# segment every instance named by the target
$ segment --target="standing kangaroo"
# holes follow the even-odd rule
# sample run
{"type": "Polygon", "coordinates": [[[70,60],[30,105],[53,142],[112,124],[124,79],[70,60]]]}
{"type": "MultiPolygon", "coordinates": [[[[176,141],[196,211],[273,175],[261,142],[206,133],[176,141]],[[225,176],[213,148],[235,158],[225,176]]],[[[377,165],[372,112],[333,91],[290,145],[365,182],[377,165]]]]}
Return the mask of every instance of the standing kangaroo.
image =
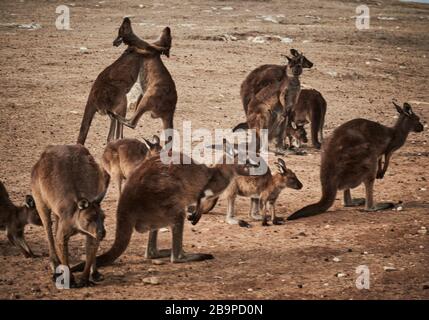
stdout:
{"type": "Polygon", "coordinates": [[[322,188],[322,196],[319,202],[302,208],[287,218],[291,220],[312,216],[325,212],[330,208],[334,201],[338,190],[344,190],[344,206],[355,206],[362,205],[365,201],[365,210],[370,211],[382,210],[392,207],[393,203],[382,203],[374,205],[373,200],[373,190],[375,179],[382,179],[388,167],[390,159],[394,151],[398,150],[405,142],[409,132],[423,132],[423,126],[420,122],[418,116],[414,114],[409,104],[405,102],[402,108],[394,102],[399,117],[394,127],[388,127],[375,122],[363,119],[356,119],[346,122],[335,130],[332,135],[324,145],[322,154],[320,176],[322,188]],[[366,199],[352,199],[350,189],[355,188],[364,182],[366,193],[366,199]],[[384,164],[382,160],[384,155],[384,164]]]}
{"type": "Polygon", "coordinates": [[[96,270],[95,259],[99,243],[105,237],[104,220],[104,214],[100,206],[101,202],[106,194],[109,177],[104,173],[84,146],[78,145],[48,146],[32,169],[32,190],[37,208],[44,226],[48,242],[51,267],[55,274],[56,267],[61,264],[69,267],[68,246],[69,238],[78,233],[86,235],[86,262],[84,271],[80,282],[76,283],[72,274],[70,280],[70,286],[74,287],[87,286],[92,284],[89,280],[91,269],[93,281],[100,280],[101,276],[96,270]],[[51,212],[56,216],[57,223],[55,241],[52,230],[51,212]]]}
{"type": "Polygon", "coordinates": [[[323,97],[320,92],[314,89],[302,89],[298,101],[292,111],[292,116],[294,123],[298,126],[303,126],[310,121],[311,125],[311,137],[312,143],[315,148],[320,149],[323,138],[323,130],[327,105],[326,101],[323,97]],[[319,135],[320,137],[320,143],[319,140],[319,135]]]}
{"type": "MultiPolygon", "coordinates": [[[[183,239],[184,223],[188,206],[192,203],[196,203],[202,194],[209,195],[213,192],[222,192],[236,175],[249,175],[249,164],[218,164],[212,168],[202,164],[181,164],[163,163],[160,156],[154,156],[144,161],[135,169],[125,185],[119,200],[117,211],[117,222],[115,239],[112,246],[108,251],[97,258],[97,267],[112,264],[127,248],[134,229],[138,232],[143,233],[149,231],[149,236],[145,258],[152,259],[170,256],[173,263],[196,261],[200,261],[213,258],[212,254],[186,254],[183,250],[183,239]],[[169,226],[172,231],[172,250],[157,250],[157,237],[158,229],[169,226]]],[[[83,263],[75,266],[72,270],[81,270],[83,263]]],[[[179,157],[186,157],[180,153],[179,157]]],[[[232,156],[228,152],[228,157],[232,156]]]]}
{"type": "Polygon", "coordinates": [[[269,140],[276,138],[276,143],[277,151],[282,153],[284,148],[285,132],[291,112],[300,95],[301,87],[299,78],[304,68],[311,68],[313,64],[295,49],[291,49],[292,58],[287,57],[289,63],[285,66],[269,65],[264,65],[256,69],[249,74],[244,81],[241,87],[241,92],[243,107],[246,113],[248,128],[256,130],[257,148],[259,148],[260,136],[260,129],[269,129],[269,140]]]}
{"type": "Polygon", "coordinates": [[[14,205],[12,201],[10,200],[9,195],[3,183],[0,181],[0,230],[6,230],[7,237],[10,243],[18,247],[22,252],[26,258],[32,258],[36,257],[26,242],[24,235],[24,229],[27,224],[42,225],[40,218],[36,209],[34,200],[31,195],[26,195],[24,205],[19,207],[14,205]]]}
{"type": "Polygon", "coordinates": [[[144,143],[136,139],[121,139],[109,142],[104,151],[102,158],[102,164],[105,171],[117,182],[120,196],[122,188],[122,183],[123,179],[127,179],[132,171],[146,158],[160,151],[161,149],[159,137],[155,135],[152,142],[144,139],[144,143]]]}
{"type": "MultiPolygon", "coordinates": [[[[92,120],[96,112],[103,114],[110,112],[125,116],[127,107],[127,99],[126,95],[137,80],[144,57],[141,53],[137,53],[132,47],[128,47],[118,59],[100,73],[96,79],[89,94],[83,117],[77,142],[84,146],[92,120]]],[[[152,54],[168,54],[170,48],[161,46],[156,42],[150,45],[142,40],[139,44],[141,52],[145,55],[152,54]]],[[[107,141],[123,137],[123,125],[117,120],[111,117],[111,123],[107,141]]],[[[123,32],[125,22],[130,23],[129,19],[125,18],[123,23],[119,30],[119,33],[123,32]]]]}
{"type": "MultiPolygon", "coordinates": [[[[263,225],[267,225],[268,218],[266,214],[267,210],[271,216],[272,223],[277,225],[283,223],[284,219],[275,215],[275,204],[282,190],[287,187],[297,190],[300,190],[303,186],[292,170],[287,168],[283,159],[279,158],[275,164],[278,168],[279,172],[274,174],[268,169],[264,175],[254,176],[239,176],[234,179],[223,193],[227,199],[227,205],[226,222],[230,224],[238,224],[241,226],[249,226],[245,221],[235,219],[234,204],[237,196],[251,197],[250,206],[249,217],[254,220],[263,220],[263,225]],[[264,215],[259,215],[260,208],[262,208],[264,215]]],[[[207,199],[202,203],[201,208],[202,213],[207,213],[214,207],[219,197],[211,199],[207,199]]]]}
{"type": "MultiPolygon", "coordinates": [[[[144,113],[150,111],[152,118],[161,118],[163,123],[163,129],[173,129],[173,119],[177,101],[177,96],[176,87],[171,75],[161,59],[161,52],[169,56],[169,50],[165,51],[160,51],[158,54],[151,54],[144,57],[141,67],[140,74],[140,83],[144,93],[138,101],[135,113],[128,121],[124,116],[113,111],[108,113],[112,118],[129,127],[134,129],[144,113]]],[[[119,32],[118,37],[114,42],[114,46],[119,46],[122,42],[130,46],[136,47],[136,53],[147,54],[147,44],[136,35],[134,33],[131,27],[131,23],[129,19],[125,18],[119,32]]],[[[155,43],[162,47],[170,48],[172,39],[170,27],[165,27],[159,40],[155,43]]]]}

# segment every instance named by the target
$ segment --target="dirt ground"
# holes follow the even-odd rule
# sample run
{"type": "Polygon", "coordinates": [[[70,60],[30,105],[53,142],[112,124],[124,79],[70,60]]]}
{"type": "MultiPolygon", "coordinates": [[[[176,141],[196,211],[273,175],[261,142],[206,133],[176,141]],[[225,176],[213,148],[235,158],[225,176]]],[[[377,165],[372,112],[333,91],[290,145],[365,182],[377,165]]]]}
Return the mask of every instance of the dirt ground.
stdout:
{"type": "MultiPolygon", "coordinates": [[[[120,55],[125,47],[113,48],[112,43],[123,16],[130,15],[136,32],[145,39],[155,39],[165,25],[172,27],[173,43],[170,59],[163,58],[176,83],[179,98],[174,125],[179,128],[184,120],[191,120],[194,128],[231,128],[244,119],[239,93],[240,84],[248,72],[261,64],[285,62],[283,57],[292,47],[303,51],[315,66],[302,75],[303,84],[321,91],[328,102],[325,136],[345,121],[361,117],[393,126],[397,114],[390,100],[408,101],[425,122],[429,117],[429,5],[405,4],[398,1],[309,1],[227,1],[180,1],[164,0],[154,3],[146,1],[74,1],[70,3],[72,31],[60,31],[55,28],[56,8],[62,1],[25,1],[0,1],[0,33],[3,44],[0,48],[0,178],[5,183],[13,200],[19,204],[30,188],[30,170],[47,144],[75,144],[89,89],[97,75],[120,55]],[[359,31],[355,26],[355,8],[365,2],[370,8],[370,30],[359,31]],[[268,36],[262,44],[247,38],[265,35],[287,37],[294,41],[290,44],[268,36]],[[18,28],[15,24],[33,23],[41,24],[41,28],[32,30],[18,28]],[[84,54],[81,47],[89,49],[84,54]]],[[[9,244],[4,233],[0,234],[0,299],[390,299],[429,299],[429,243],[425,228],[429,228],[428,159],[428,130],[426,125],[424,132],[410,135],[405,146],[395,153],[385,179],[376,182],[375,192],[376,200],[403,201],[403,210],[369,213],[341,206],[341,193],[329,212],[315,217],[289,222],[282,226],[262,227],[258,222],[248,229],[224,223],[226,205],[224,200],[195,226],[185,225],[185,251],[212,253],[216,259],[200,263],[155,265],[143,258],[147,236],[135,233],[128,249],[114,265],[101,269],[106,279],[95,287],[72,290],[57,290],[51,280],[43,228],[31,226],[26,228],[26,236],[32,250],[44,257],[26,260],[18,250],[9,244]],[[367,265],[370,272],[370,290],[356,289],[356,267],[367,265]],[[158,277],[159,285],[144,284],[143,279],[150,276],[158,277]],[[395,271],[384,271],[385,267],[394,267],[395,271]]],[[[305,186],[300,192],[288,189],[281,194],[278,204],[279,215],[286,216],[304,205],[317,201],[320,195],[319,171],[320,153],[310,148],[307,156],[285,156],[285,160],[305,186]]],[[[107,117],[97,115],[85,146],[99,159],[105,145],[109,122],[107,117]]],[[[99,249],[103,252],[109,248],[114,239],[117,186],[113,183],[105,202],[107,236],[99,249]]],[[[127,137],[148,137],[160,132],[161,122],[144,115],[136,130],[124,129],[127,137]]],[[[76,235],[70,245],[72,260],[77,262],[84,253],[83,238],[76,235]]],[[[240,198],[237,203],[238,215],[246,219],[249,206],[248,199],[240,198]]],[[[161,247],[170,247],[170,231],[160,234],[161,247]]],[[[354,191],[355,197],[364,195],[361,187],[354,191]]]]}

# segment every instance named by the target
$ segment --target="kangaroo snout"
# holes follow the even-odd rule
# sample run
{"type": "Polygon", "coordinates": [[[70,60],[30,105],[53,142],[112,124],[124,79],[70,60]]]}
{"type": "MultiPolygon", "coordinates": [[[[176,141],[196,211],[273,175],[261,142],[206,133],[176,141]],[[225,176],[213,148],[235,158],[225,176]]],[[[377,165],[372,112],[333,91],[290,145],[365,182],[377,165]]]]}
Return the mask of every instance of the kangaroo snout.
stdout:
{"type": "Polygon", "coordinates": [[[123,40],[123,38],[119,36],[113,41],[113,46],[117,47],[122,44],[123,40]]]}

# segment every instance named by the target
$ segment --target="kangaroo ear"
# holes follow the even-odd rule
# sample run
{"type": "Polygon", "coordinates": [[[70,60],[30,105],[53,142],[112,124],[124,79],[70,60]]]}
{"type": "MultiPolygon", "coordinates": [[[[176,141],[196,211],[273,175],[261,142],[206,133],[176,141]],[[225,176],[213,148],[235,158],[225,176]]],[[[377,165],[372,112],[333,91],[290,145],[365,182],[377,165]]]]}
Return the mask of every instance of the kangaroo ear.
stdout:
{"type": "Polygon", "coordinates": [[[303,57],[303,68],[312,68],[313,64],[311,61],[310,61],[305,57],[303,57]]]}
{"type": "Polygon", "coordinates": [[[392,102],[396,108],[396,109],[399,114],[403,114],[404,112],[402,108],[394,101],[392,101],[392,102]]]}
{"type": "Polygon", "coordinates": [[[295,131],[297,128],[297,126],[295,122],[293,121],[291,121],[291,126],[295,131]]]}
{"type": "Polygon", "coordinates": [[[296,57],[299,56],[299,52],[295,49],[290,49],[290,54],[291,52],[292,56],[296,57]]]}
{"type": "Polygon", "coordinates": [[[35,202],[33,197],[31,196],[33,195],[27,195],[26,194],[25,199],[24,205],[28,208],[35,208],[35,202]]]}
{"type": "Polygon", "coordinates": [[[278,162],[286,171],[286,165],[283,159],[282,158],[278,158],[278,162]]]}
{"type": "Polygon", "coordinates": [[[406,102],[403,105],[403,109],[406,114],[408,115],[412,115],[413,113],[411,106],[411,105],[406,102]]]}
{"type": "Polygon", "coordinates": [[[286,55],[285,57],[287,58],[289,64],[292,60],[292,58],[290,58],[290,57],[286,55]]]}
{"type": "Polygon", "coordinates": [[[96,197],[93,201],[93,203],[98,204],[100,204],[103,200],[107,192],[107,188],[105,188],[105,190],[98,195],[96,197]]]}
{"type": "Polygon", "coordinates": [[[150,141],[144,138],[143,137],[143,142],[149,150],[153,148],[155,146],[150,141]]]}
{"type": "Polygon", "coordinates": [[[152,143],[155,147],[156,146],[160,145],[160,140],[159,136],[155,135],[154,135],[152,139],[152,143]]]}
{"type": "Polygon", "coordinates": [[[81,210],[85,209],[89,207],[89,201],[87,199],[83,198],[84,199],[80,199],[77,204],[79,209],[81,210]]]}

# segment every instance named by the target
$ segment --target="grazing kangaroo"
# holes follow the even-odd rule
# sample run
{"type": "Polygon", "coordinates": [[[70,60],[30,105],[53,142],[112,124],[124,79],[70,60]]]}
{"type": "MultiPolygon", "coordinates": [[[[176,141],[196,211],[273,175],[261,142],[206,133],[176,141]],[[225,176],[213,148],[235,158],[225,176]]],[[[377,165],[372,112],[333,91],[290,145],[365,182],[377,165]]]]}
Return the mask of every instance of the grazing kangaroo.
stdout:
{"type": "MultiPolygon", "coordinates": [[[[142,40],[139,43],[140,49],[140,53],[136,53],[135,48],[130,47],[126,49],[122,55],[114,62],[100,73],[94,82],[87,100],[78,138],[77,143],[84,145],[93,118],[96,112],[103,114],[107,112],[111,112],[125,117],[127,106],[127,99],[126,95],[137,80],[141,66],[146,55],[155,54],[168,54],[170,48],[161,46],[156,42],[150,45],[142,40]]],[[[111,123],[107,141],[118,139],[123,137],[123,125],[117,120],[111,117],[111,123]]],[[[125,21],[131,22],[126,17],[118,33],[123,32],[125,21]]]]}
{"type": "Polygon", "coordinates": [[[123,179],[127,179],[132,171],[146,158],[160,151],[161,149],[159,137],[154,135],[152,142],[144,139],[144,143],[136,139],[121,139],[109,142],[104,151],[102,158],[102,164],[105,171],[117,182],[120,196],[122,188],[122,183],[123,179]]]}
{"type": "MultiPolygon", "coordinates": [[[[177,101],[177,96],[176,87],[171,75],[161,59],[161,53],[165,53],[169,57],[169,50],[145,56],[142,63],[140,73],[140,83],[144,93],[138,100],[136,110],[133,116],[128,120],[122,115],[113,111],[109,113],[112,119],[116,119],[121,123],[131,128],[135,128],[139,120],[145,112],[151,112],[152,118],[161,118],[162,120],[164,129],[173,129],[173,119],[177,101]]],[[[142,54],[147,54],[147,44],[136,35],[134,33],[131,27],[131,22],[126,18],[123,22],[118,37],[114,42],[114,45],[119,46],[122,42],[130,46],[136,47],[136,52],[142,54]]],[[[159,39],[156,43],[161,48],[171,48],[171,31],[169,27],[165,27],[159,39]]]]}
{"type": "Polygon", "coordinates": [[[326,101],[323,97],[320,92],[314,89],[302,89],[297,103],[294,107],[292,111],[292,117],[297,126],[303,126],[308,123],[308,119],[311,124],[311,137],[312,143],[315,148],[320,149],[323,138],[323,130],[327,105],[326,101]],[[319,140],[319,135],[320,137],[320,143],[319,140]]]}
{"type": "MultiPolygon", "coordinates": [[[[273,224],[282,224],[284,220],[280,217],[277,217],[275,211],[275,204],[279,195],[284,188],[288,187],[299,191],[303,186],[292,170],[287,168],[283,159],[279,158],[276,164],[280,172],[274,174],[268,169],[264,175],[256,176],[239,176],[235,178],[224,192],[228,202],[227,207],[226,222],[230,224],[238,224],[241,226],[249,226],[245,221],[235,219],[234,208],[235,199],[237,195],[251,198],[249,217],[254,220],[263,220],[263,225],[268,225],[267,220],[266,211],[269,211],[273,224]],[[263,208],[264,216],[259,215],[259,208],[263,208]]],[[[218,197],[211,199],[207,199],[202,205],[202,213],[209,212],[217,201],[218,197]]]]}
{"type": "Polygon", "coordinates": [[[356,119],[346,122],[335,130],[332,135],[324,145],[322,154],[320,176],[322,188],[322,196],[319,202],[302,208],[287,218],[291,220],[316,215],[324,212],[330,208],[334,201],[338,190],[344,190],[344,206],[351,206],[362,205],[364,200],[366,212],[386,209],[393,207],[392,203],[373,204],[373,190],[375,179],[382,179],[388,167],[390,159],[394,151],[398,150],[405,142],[409,132],[423,132],[423,126],[420,122],[418,116],[414,114],[411,107],[408,103],[404,103],[403,108],[394,103],[399,114],[399,118],[393,127],[388,127],[372,121],[363,119],[356,119]],[[350,189],[357,187],[364,182],[366,193],[366,199],[351,199],[350,189]],[[384,164],[382,160],[384,155],[384,164]]]}
{"type": "MultiPolygon", "coordinates": [[[[160,156],[155,156],[145,160],[135,169],[125,185],[118,204],[116,234],[113,245],[108,251],[97,258],[97,267],[111,264],[125,251],[129,243],[134,229],[138,232],[143,233],[149,231],[149,236],[146,253],[146,258],[151,259],[170,256],[173,263],[196,261],[200,261],[213,258],[212,254],[186,254],[183,250],[183,237],[184,223],[188,205],[197,202],[201,194],[211,195],[213,193],[222,192],[236,175],[249,175],[249,164],[221,164],[211,167],[193,162],[189,164],[177,164],[163,163],[160,156]],[[157,250],[157,230],[164,227],[170,227],[172,231],[172,250],[157,250]]],[[[83,263],[75,266],[72,270],[81,270],[83,263]]],[[[180,153],[179,157],[186,157],[180,153]]],[[[228,153],[228,157],[232,156],[228,153]]]]}
{"type": "Polygon", "coordinates": [[[26,258],[32,258],[36,257],[26,242],[24,235],[24,229],[27,224],[42,225],[40,218],[36,209],[34,200],[31,195],[26,195],[24,205],[19,207],[14,205],[12,201],[10,200],[9,195],[3,183],[0,181],[0,230],[6,230],[7,237],[10,243],[20,249],[26,258]]]}
{"type": "Polygon", "coordinates": [[[95,258],[99,243],[105,237],[104,220],[104,214],[100,205],[106,193],[109,180],[109,176],[103,172],[89,152],[83,145],[48,146],[32,169],[32,190],[37,208],[44,226],[49,246],[50,262],[55,276],[55,269],[60,264],[69,266],[68,247],[69,238],[78,233],[86,235],[86,264],[81,280],[77,284],[72,274],[70,280],[70,286],[74,287],[87,286],[92,284],[89,279],[91,270],[93,281],[101,280],[101,275],[96,271],[95,258]],[[52,229],[51,212],[58,218],[55,242],[52,229]]]}
{"type": "Polygon", "coordinates": [[[246,78],[242,84],[241,89],[241,95],[244,109],[246,113],[247,121],[249,128],[256,130],[257,144],[259,148],[260,134],[260,129],[269,129],[269,140],[276,138],[276,143],[277,149],[280,153],[284,149],[285,131],[289,116],[300,95],[301,87],[299,78],[304,68],[311,68],[313,65],[303,54],[294,49],[291,49],[292,58],[287,57],[289,63],[285,66],[275,65],[264,65],[251,72],[246,78]]]}

